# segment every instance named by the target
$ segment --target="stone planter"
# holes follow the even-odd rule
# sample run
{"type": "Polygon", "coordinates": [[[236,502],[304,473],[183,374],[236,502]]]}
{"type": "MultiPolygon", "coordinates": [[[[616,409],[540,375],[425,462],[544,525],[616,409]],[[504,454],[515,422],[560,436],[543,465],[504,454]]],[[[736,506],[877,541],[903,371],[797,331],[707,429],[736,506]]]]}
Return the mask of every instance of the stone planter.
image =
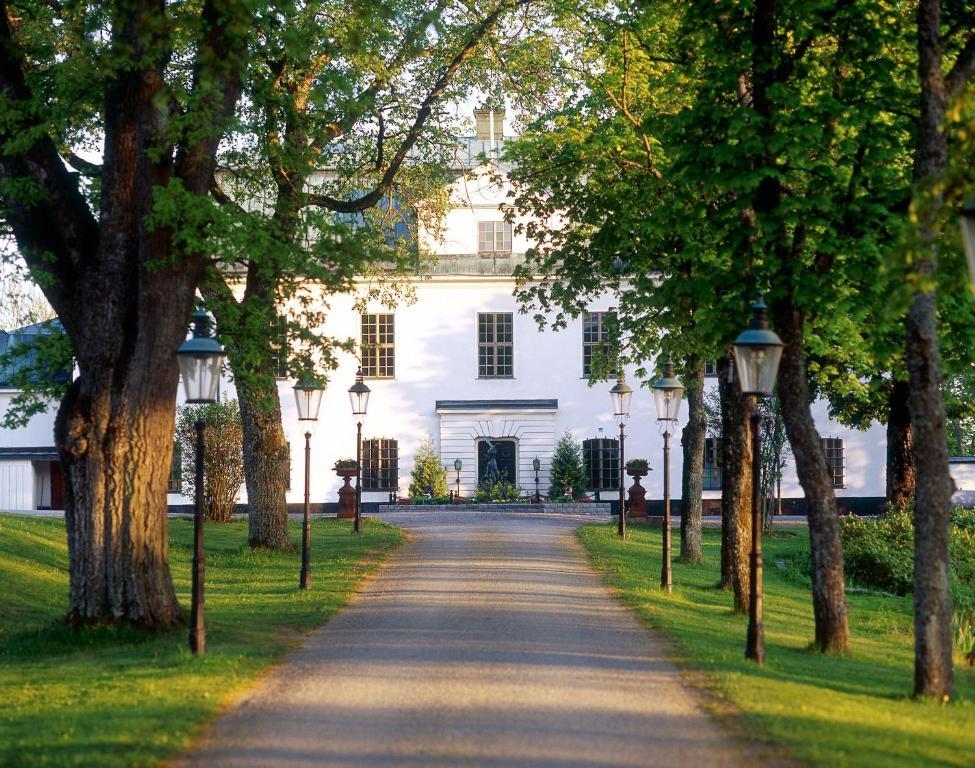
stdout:
{"type": "Polygon", "coordinates": [[[626,472],[634,480],[633,484],[628,490],[629,505],[628,514],[629,518],[647,518],[646,490],[640,483],[640,478],[646,476],[649,472],[649,468],[636,468],[634,469],[627,469],[626,472]]]}
{"type": "Polygon", "coordinates": [[[351,484],[351,479],[357,475],[357,468],[335,468],[336,474],[344,480],[343,486],[338,490],[339,500],[339,510],[337,514],[337,518],[355,518],[356,489],[351,484]]]}

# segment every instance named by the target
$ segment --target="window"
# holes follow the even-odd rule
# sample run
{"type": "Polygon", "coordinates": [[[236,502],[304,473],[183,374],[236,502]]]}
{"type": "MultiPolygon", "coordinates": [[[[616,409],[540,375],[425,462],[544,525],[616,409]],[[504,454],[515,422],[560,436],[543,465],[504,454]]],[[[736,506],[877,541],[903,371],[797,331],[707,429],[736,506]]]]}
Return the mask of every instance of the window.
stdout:
{"type": "Polygon", "coordinates": [[[282,470],[284,474],[285,489],[290,491],[292,486],[291,480],[292,468],[292,458],[290,441],[286,441],[286,451],[282,463],[282,470]]]}
{"type": "Polygon", "coordinates": [[[380,438],[364,440],[362,446],[362,476],[363,490],[391,491],[398,489],[398,442],[393,439],[380,438]]]}
{"type": "Polygon", "coordinates": [[[494,378],[513,377],[513,313],[478,313],[478,375],[482,378],[494,378]]]}
{"type": "Polygon", "coordinates": [[[821,443],[825,454],[828,470],[831,475],[834,488],[845,488],[845,453],[843,440],[838,438],[822,438],[821,443]]]}
{"type": "Polygon", "coordinates": [[[611,490],[618,489],[620,484],[619,445],[617,440],[605,438],[583,440],[583,460],[587,475],[587,487],[592,490],[611,490]]]}
{"type": "Polygon", "coordinates": [[[182,452],[179,444],[175,443],[173,447],[171,469],[168,481],[167,490],[168,493],[182,493],[182,452]]]}
{"type": "Polygon", "coordinates": [[[361,318],[361,364],[364,377],[377,378],[393,378],[395,374],[394,329],[394,314],[363,314],[361,318]]]}
{"type": "Polygon", "coordinates": [[[588,377],[591,372],[591,365],[595,354],[606,353],[608,339],[607,322],[613,313],[609,312],[586,312],[583,317],[583,376],[588,377]]]}
{"type": "Polygon", "coordinates": [[[718,438],[712,437],[707,437],[705,441],[703,472],[703,490],[721,490],[722,486],[721,470],[719,459],[719,442],[718,438]]]}
{"type": "Polygon", "coordinates": [[[704,366],[704,373],[705,377],[717,377],[717,361],[713,360],[706,360],[704,366]]]}
{"type": "Polygon", "coordinates": [[[288,378],[288,323],[285,317],[277,316],[271,321],[270,338],[271,362],[273,375],[277,378],[288,378]]]}
{"type": "Polygon", "coordinates": [[[500,221],[478,222],[478,251],[482,257],[510,256],[512,249],[512,226],[510,222],[500,221]]]}

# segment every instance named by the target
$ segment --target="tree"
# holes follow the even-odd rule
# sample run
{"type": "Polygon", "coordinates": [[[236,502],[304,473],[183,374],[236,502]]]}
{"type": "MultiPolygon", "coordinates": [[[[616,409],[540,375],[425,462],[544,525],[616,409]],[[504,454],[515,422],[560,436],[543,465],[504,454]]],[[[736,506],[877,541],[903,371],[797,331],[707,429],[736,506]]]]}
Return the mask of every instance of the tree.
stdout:
{"type": "Polygon", "coordinates": [[[446,471],[435,448],[432,438],[427,434],[419,444],[415,455],[409,490],[410,497],[420,497],[428,494],[434,497],[444,497],[448,495],[446,471]]]}
{"type": "Polygon", "coordinates": [[[179,459],[182,463],[182,492],[189,497],[195,497],[195,468],[196,436],[195,425],[198,420],[204,422],[204,486],[205,512],[207,519],[213,522],[229,522],[244,480],[244,472],[242,442],[242,427],[239,408],[236,400],[231,399],[204,405],[182,407],[178,409],[176,432],[179,459]]]}
{"type": "Polygon", "coordinates": [[[566,432],[556,443],[550,467],[550,487],[548,492],[549,498],[557,498],[565,496],[568,488],[572,498],[580,498],[585,494],[587,479],[582,457],[581,445],[574,441],[570,433],[566,432]]]}
{"type": "Polygon", "coordinates": [[[10,330],[54,319],[54,312],[41,292],[26,273],[26,266],[15,261],[5,262],[0,256],[0,330],[10,330]]]}
{"type": "Polygon", "coordinates": [[[687,412],[687,422],[682,431],[681,440],[683,455],[680,532],[681,530],[680,557],[681,562],[698,563],[702,561],[703,470],[707,424],[704,395],[705,368],[703,359],[692,358],[686,362],[684,381],[686,388],[687,412]]]}
{"type": "Polygon", "coordinates": [[[54,438],[65,474],[65,506],[69,554],[68,620],[76,624],[107,620],[162,627],[181,621],[167,561],[166,486],[171,455],[177,375],[174,352],[184,338],[194,292],[207,264],[201,240],[211,209],[206,199],[215,164],[215,153],[242,87],[249,36],[255,25],[254,5],[207,0],[195,6],[132,1],[109,5],[65,5],[26,1],[0,7],[0,91],[3,95],[3,154],[0,158],[0,205],[20,252],[63,326],[77,359],[79,374],[60,404],[54,438]],[[94,168],[71,151],[83,135],[103,135],[104,165],[94,168]],[[81,176],[94,173],[97,183],[81,176]]]}
{"type": "Polygon", "coordinates": [[[953,691],[952,650],[952,600],[949,577],[949,529],[950,499],[953,488],[948,466],[944,403],[941,394],[942,375],[937,328],[937,292],[934,278],[939,264],[939,232],[945,204],[943,182],[948,166],[948,139],[945,128],[946,111],[951,100],[960,96],[975,70],[975,13],[963,3],[943,18],[940,0],[920,0],[917,10],[917,42],[920,95],[913,172],[915,194],[911,209],[914,241],[908,251],[913,298],[906,322],[907,335],[906,354],[913,438],[919,449],[915,454],[917,485],[914,511],[915,531],[914,583],[915,645],[914,694],[948,699],[953,691]]]}
{"type": "MultiPolygon", "coordinates": [[[[447,179],[447,160],[453,148],[453,123],[440,105],[445,98],[463,99],[477,79],[465,71],[500,24],[528,0],[501,0],[469,10],[443,1],[394,0],[368,4],[320,0],[280,10],[259,30],[239,114],[239,136],[221,156],[221,168],[211,185],[227,219],[220,242],[223,261],[237,267],[210,271],[203,290],[220,324],[242,407],[251,546],[287,548],[286,480],[280,470],[287,450],[275,377],[333,368],[339,351],[354,351],[354,343],[320,334],[329,295],[354,290],[352,276],[370,273],[388,288],[393,273],[417,269],[417,226],[434,227],[447,179]],[[325,35],[321,27],[322,17],[333,20],[325,35]]],[[[397,293],[386,289],[381,295],[387,304],[397,293]]]]}

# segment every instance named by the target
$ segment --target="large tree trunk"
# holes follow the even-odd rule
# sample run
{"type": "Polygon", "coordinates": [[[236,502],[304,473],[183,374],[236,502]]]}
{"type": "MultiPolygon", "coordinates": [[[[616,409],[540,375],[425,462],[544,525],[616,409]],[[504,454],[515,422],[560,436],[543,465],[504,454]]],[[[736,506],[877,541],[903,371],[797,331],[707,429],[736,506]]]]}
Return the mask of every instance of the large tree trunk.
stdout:
{"type": "Polygon", "coordinates": [[[751,496],[752,492],[751,463],[752,450],[749,435],[749,419],[754,408],[753,400],[742,396],[736,376],[728,377],[734,366],[732,352],[729,347],[724,358],[718,361],[718,371],[722,416],[721,455],[722,463],[722,496],[721,501],[723,526],[727,528],[727,537],[723,536],[724,561],[728,570],[727,577],[734,592],[734,611],[741,613],[747,613],[750,587],[749,556],[751,544],[751,496]]]}
{"type": "Polygon", "coordinates": [[[913,451],[913,439],[909,401],[910,393],[908,381],[895,380],[890,389],[888,400],[886,478],[886,500],[889,509],[901,509],[913,501],[916,489],[916,476],[913,451]]]}
{"type": "Polygon", "coordinates": [[[922,193],[918,208],[920,250],[914,268],[921,289],[915,294],[906,322],[911,421],[916,444],[923,447],[915,456],[916,474],[914,580],[915,658],[914,694],[948,698],[953,690],[952,647],[952,600],[949,575],[949,505],[953,486],[949,471],[946,437],[935,296],[932,278],[937,268],[937,218],[943,200],[925,184],[942,176],[947,166],[947,144],[942,128],[948,96],[943,70],[943,53],[940,35],[940,3],[936,0],[921,0],[918,10],[919,71],[921,84],[920,117],[913,176],[922,193]]]}
{"type": "MultiPolygon", "coordinates": [[[[179,623],[181,616],[169,571],[166,491],[172,453],[175,396],[178,379],[174,353],[185,334],[166,327],[159,315],[172,313],[184,319],[188,315],[192,297],[191,278],[174,279],[166,301],[139,301],[133,297],[146,294],[136,289],[126,314],[139,326],[134,349],[113,349],[112,373],[91,376],[90,358],[107,350],[95,352],[75,338],[81,375],[72,385],[59,410],[54,433],[65,475],[65,512],[69,554],[69,600],[67,616],[72,624],[122,620],[148,628],[179,623]]],[[[114,324],[106,315],[92,310],[85,322],[114,324]]]]}
{"type": "Polygon", "coordinates": [[[47,130],[57,123],[57,116],[36,111],[43,98],[30,85],[23,76],[26,55],[10,25],[13,15],[0,7],[0,85],[10,118],[0,129],[0,138],[9,149],[0,155],[5,217],[30,268],[49,277],[41,286],[71,341],[80,373],[59,407],[54,436],[65,474],[65,510],[69,557],[69,621],[77,624],[108,620],[155,628],[176,623],[181,619],[168,567],[166,488],[171,461],[177,374],[175,351],[184,338],[195,287],[203,272],[204,260],[199,253],[184,253],[174,246],[175,227],[188,227],[179,233],[181,242],[198,242],[202,234],[177,216],[148,225],[156,211],[155,195],[176,180],[184,207],[207,192],[219,140],[239,94],[249,25],[245,9],[219,0],[205,0],[199,21],[200,37],[193,66],[191,104],[177,122],[172,120],[173,94],[167,90],[165,71],[172,52],[170,20],[162,3],[134,2],[111,7],[112,71],[106,72],[104,159],[100,182],[100,209],[96,220],[79,188],[77,175],[67,171],[47,130]],[[167,143],[180,134],[174,122],[193,128],[178,147],[167,143]],[[17,192],[26,181],[32,190],[27,197],[17,192]],[[10,138],[20,138],[20,146],[10,150],[10,138]]]}
{"type": "Polygon", "coordinates": [[[683,462],[682,467],[681,524],[681,544],[680,558],[682,562],[697,563],[702,561],[702,504],[704,455],[707,424],[704,406],[704,361],[689,359],[687,369],[689,373],[685,380],[688,411],[688,421],[682,431],[683,462]]]}
{"type": "Polygon", "coordinates": [[[259,391],[238,389],[239,401],[243,423],[243,450],[248,501],[249,546],[285,550],[290,550],[292,546],[287,529],[287,507],[286,498],[289,451],[282,426],[281,410],[276,385],[259,391]]]}
{"type": "Polygon", "coordinates": [[[815,624],[815,643],[820,651],[845,652],[849,637],[846,606],[844,573],[838,511],[832,481],[819,435],[812,417],[803,348],[803,317],[787,297],[774,305],[775,328],[785,344],[780,366],[777,389],[786,430],[793,453],[797,474],[805,496],[811,547],[812,589],[815,624]]]}

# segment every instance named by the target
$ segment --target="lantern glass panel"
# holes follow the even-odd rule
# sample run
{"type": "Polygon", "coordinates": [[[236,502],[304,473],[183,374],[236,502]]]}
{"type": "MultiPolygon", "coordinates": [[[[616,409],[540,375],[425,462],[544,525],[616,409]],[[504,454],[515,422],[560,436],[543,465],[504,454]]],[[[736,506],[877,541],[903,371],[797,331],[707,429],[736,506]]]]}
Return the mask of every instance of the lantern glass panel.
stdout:
{"type": "Polygon", "coordinates": [[[221,369],[221,355],[177,353],[177,359],[184,390],[185,399],[187,403],[193,404],[212,403],[216,401],[218,392],[221,369]]]}
{"type": "Polygon", "coordinates": [[[743,394],[753,394],[763,396],[770,395],[774,388],[781,359],[783,347],[779,345],[735,345],[735,360],[741,388],[743,394]]]}
{"type": "Polygon", "coordinates": [[[682,387],[677,387],[671,388],[653,388],[653,394],[658,421],[677,421],[678,419],[684,391],[682,387]]]}
{"type": "Polygon", "coordinates": [[[366,414],[370,392],[367,388],[366,392],[350,390],[349,394],[353,415],[358,416],[363,416],[366,414]]]}
{"type": "Polygon", "coordinates": [[[294,390],[299,421],[317,421],[324,393],[324,389],[304,386],[295,386],[294,390]]]}

